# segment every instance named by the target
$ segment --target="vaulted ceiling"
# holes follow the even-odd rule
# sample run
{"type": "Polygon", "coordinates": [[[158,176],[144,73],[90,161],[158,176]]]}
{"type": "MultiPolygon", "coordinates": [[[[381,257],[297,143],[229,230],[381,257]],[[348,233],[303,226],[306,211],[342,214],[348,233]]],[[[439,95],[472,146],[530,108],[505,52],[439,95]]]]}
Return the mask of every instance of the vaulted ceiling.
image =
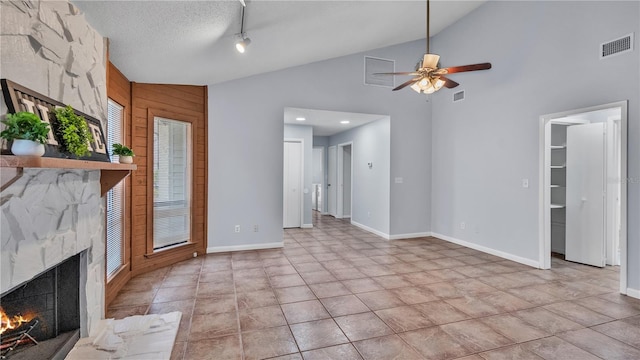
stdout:
{"type": "MultiPolygon", "coordinates": [[[[424,38],[425,34],[425,1],[303,1],[278,1],[262,0],[246,1],[245,30],[252,42],[244,55],[235,51],[236,34],[240,32],[241,4],[236,0],[214,1],[102,1],[72,0],[85,14],[88,21],[102,35],[110,39],[110,59],[130,80],[140,82],[186,84],[213,84],[249,76],[424,38]]],[[[432,36],[480,6],[484,1],[456,1],[433,0],[431,7],[431,32],[432,36]]]]}

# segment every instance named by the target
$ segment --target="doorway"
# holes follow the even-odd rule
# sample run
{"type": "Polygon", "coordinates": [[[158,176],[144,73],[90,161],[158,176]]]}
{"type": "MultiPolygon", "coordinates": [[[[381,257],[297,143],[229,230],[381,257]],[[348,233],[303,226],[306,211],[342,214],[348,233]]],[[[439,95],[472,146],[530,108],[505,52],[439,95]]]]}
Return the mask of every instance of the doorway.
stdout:
{"type": "Polygon", "coordinates": [[[627,161],[627,101],[541,116],[540,123],[540,267],[548,270],[551,266],[551,252],[563,254],[566,260],[601,267],[608,265],[620,265],[620,292],[625,294],[627,285],[626,262],[626,193],[627,161]]]}
{"type": "Polygon", "coordinates": [[[283,228],[287,228],[302,227],[303,201],[302,191],[303,185],[303,139],[285,139],[283,153],[284,153],[283,162],[283,228]]]}
{"type": "Polygon", "coordinates": [[[337,208],[336,213],[336,218],[351,218],[352,196],[353,172],[352,155],[353,142],[349,142],[347,143],[339,144],[337,148],[337,191],[336,202],[337,208]]]}
{"type": "Polygon", "coordinates": [[[320,146],[314,146],[312,152],[312,159],[313,163],[312,166],[313,170],[312,181],[312,210],[316,211],[320,213],[324,213],[324,203],[323,199],[324,193],[323,189],[324,179],[324,147],[320,146]]]}

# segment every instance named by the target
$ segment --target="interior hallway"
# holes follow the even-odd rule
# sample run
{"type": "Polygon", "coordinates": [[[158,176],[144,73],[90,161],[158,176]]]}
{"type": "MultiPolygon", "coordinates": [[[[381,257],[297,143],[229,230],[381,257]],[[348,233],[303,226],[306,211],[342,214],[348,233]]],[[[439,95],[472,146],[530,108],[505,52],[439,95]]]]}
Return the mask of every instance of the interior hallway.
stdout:
{"type": "Polygon", "coordinates": [[[285,230],[284,249],[212,254],[176,264],[132,279],[112,303],[106,316],[119,318],[130,315],[182,311],[183,315],[172,359],[410,359],[596,359],[640,359],[640,300],[618,295],[618,268],[599,269],[567,262],[553,258],[553,270],[538,270],[434,238],[388,241],[354,227],[349,222],[314,213],[314,228],[285,230]]]}

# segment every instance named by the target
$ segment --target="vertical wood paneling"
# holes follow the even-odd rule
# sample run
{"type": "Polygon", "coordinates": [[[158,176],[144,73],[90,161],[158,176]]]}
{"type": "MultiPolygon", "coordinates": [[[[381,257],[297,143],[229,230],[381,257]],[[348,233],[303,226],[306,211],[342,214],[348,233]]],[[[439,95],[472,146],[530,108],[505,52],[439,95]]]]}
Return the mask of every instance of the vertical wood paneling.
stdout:
{"type": "MultiPolygon", "coordinates": [[[[131,277],[131,245],[132,223],[131,219],[132,211],[132,180],[130,176],[125,179],[125,188],[124,243],[123,266],[106,284],[105,297],[105,306],[107,307],[117,294],[128,281],[131,277]]],[[[107,96],[114,101],[121,105],[124,109],[124,124],[123,128],[125,145],[131,146],[132,141],[131,122],[131,90],[130,81],[109,61],[107,68],[107,96]]]]}
{"type": "Polygon", "coordinates": [[[132,141],[133,149],[136,154],[134,161],[139,167],[132,175],[132,240],[131,267],[133,276],[192,257],[193,251],[204,255],[206,247],[206,225],[207,201],[199,201],[200,196],[206,200],[207,188],[207,122],[207,88],[202,86],[167,85],[132,83],[132,141]],[[175,248],[153,253],[152,236],[152,209],[153,195],[152,191],[151,168],[153,153],[153,120],[154,116],[192,122],[193,135],[193,159],[194,165],[193,172],[192,243],[175,248]]]}

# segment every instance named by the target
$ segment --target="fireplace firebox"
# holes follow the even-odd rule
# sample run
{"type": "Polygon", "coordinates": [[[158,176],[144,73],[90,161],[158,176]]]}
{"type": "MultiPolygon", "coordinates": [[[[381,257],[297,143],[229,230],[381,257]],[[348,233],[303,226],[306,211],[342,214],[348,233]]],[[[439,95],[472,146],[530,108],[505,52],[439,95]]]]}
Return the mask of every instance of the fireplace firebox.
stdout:
{"type": "Polygon", "coordinates": [[[2,333],[0,334],[2,346],[0,357],[13,360],[30,359],[63,359],[73,345],[79,338],[81,321],[80,284],[81,279],[82,259],[81,254],[77,254],[16,288],[2,295],[0,302],[2,313],[2,333]]]}

